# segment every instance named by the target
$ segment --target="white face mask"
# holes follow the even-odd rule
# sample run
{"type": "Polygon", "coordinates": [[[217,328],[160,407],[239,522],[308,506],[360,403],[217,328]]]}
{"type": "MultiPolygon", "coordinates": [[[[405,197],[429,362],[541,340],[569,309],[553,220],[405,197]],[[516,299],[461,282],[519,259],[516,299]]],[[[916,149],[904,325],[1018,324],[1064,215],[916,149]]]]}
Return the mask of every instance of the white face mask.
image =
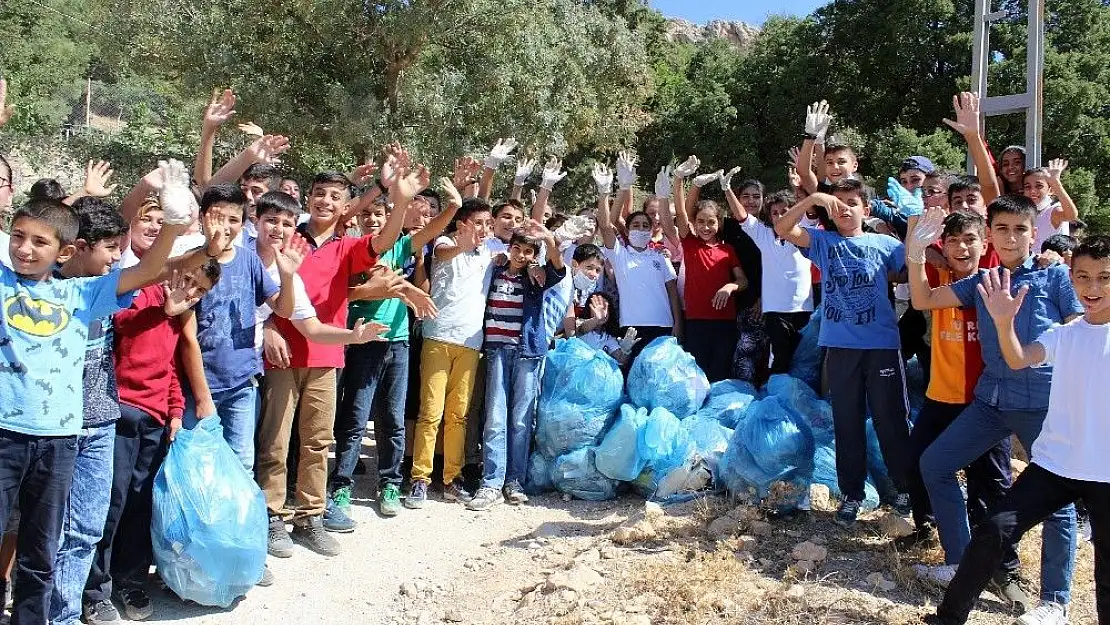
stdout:
{"type": "Polygon", "coordinates": [[[1042,212],[1050,207],[1053,203],[1053,197],[1050,195],[1046,195],[1037,203],[1037,209],[1038,213],[1042,212]]]}
{"type": "Polygon", "coordinates": [[[576,271],[573,276],[573,285],[576,290],[583,292],[592,292],[596,286],[598,280],[590,278],[581,271],[576,271]]]}
{"type": "Polygon", "coordinates": [[[645,230],[635,230],[628,233],[629,244],[633,247],[638,249],[642,249],[647,247],[651,240],[652,232],[645,230]]]}

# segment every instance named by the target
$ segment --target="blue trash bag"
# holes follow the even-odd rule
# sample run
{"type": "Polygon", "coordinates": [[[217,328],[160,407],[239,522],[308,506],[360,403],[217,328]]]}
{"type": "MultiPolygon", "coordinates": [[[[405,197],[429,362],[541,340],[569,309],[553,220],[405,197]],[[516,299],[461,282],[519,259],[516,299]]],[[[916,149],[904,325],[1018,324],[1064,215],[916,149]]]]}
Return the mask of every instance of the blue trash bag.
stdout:
{"type": "Polygon", "coordinates": [[[549,458],[556,458],[570,451],[595,445],[603,432],[609,418],[621,404],[623,389],[623,377],[617,362],[604,353],[593,349],[578,338],[560,342],[547,356],[541,383],[536,429],[536,440],[539,451],[549,458]]]}
{"type": "Polygon", "coordinates": [[[704,489],[710,485],[712,477],[707,466],[699,456],[694,442],[680,420],[663,407],[652,410],[642,430],[638,445],[638,451],[645,464],[645,468],[633,485],[640,494],[658,500],[666,500],[680,494],[704,489]]]}
{"type": "Polygon", "coordinates": [[[707,465],[712,473],[716,474],[720,460],[727,448],[733,431],[725,427],[715,419],[702,416],[699,414],[682,421],[682,426],[686,431],[698,455],[707,465]]]}
{"type": "Polygon", "coordinates": [[[785,374],[777,374],[771,376],[766,386],[767,395],[777,397],[784,406],[795,414],[806,420],[818,442],[826,442],[832,440],[834,433],[832,410],[831,405],[818,397],[816,392],[801,380],[785,374]]]}
{"type": "Polygon", "coordinates": [[[540,494],[554,490],[554,485],[551,474],[551,460],[545,457],[542,453],[535,451],[529,456],[528,471],[526,478],[525,491],[529,494],[540,494]]]}
{"type": "Polygon", "coordinates": [[[595,466],[595,448],[585,448],[572,451],[555,459],[552,465],[551,474],[556,489],[579,499],[590,501],[599,501],[612,499],[617,496],[617,482],[601,474],[595,466]]]}
{"type": "MultiPolygon", "coordinates": [[[[832,443],[817,445],[814,456],[814,462],[813,483],[825,485],[830,490],[830,496],[836,499],[841,499],[843,495],[839,487],[835,463],[835,447],[832,443]]],[[[869,479],[865,484],[865,496],[862,508],[863,511],[870,511],[876,509],[880,503],[879,495],[874,485],[869,479]]]]}
{"type": "Polygon", "coordinates": [[[218,417],[203,418],[193,430],[179,430],[156,476],[153,487],[153,518],[151,529],[154,559],[158,572],[171,590],[181,598],[203,605],[227,608],[238,598],[244,596],[262,577],[267,555],[267,509],[262,492],[223,437],[218,417]]]}
{"type": "Polygon", "coordinates": [[[695,414],[699,416],[712,418],[718,421],[723,426],[730,429],[735,429],[742,419],[750,404],[758,398],[758,394],[751,394],[744,392],[731,392],[714,396],[710,396],[704,407],[695,414]]]}
{"type": "Polygon", "coordinates": [[[769,396],[752,404],[739,428],[735,430],[723,458],[720,473],[726,488],[736,494],[754,493],[763,504],[779,510],[795,509],[806,495],[813,474],[814,442],[813,435],[806,421],[786,408],[776,396],[769,396]]]}
{"type": "Polygon", "coordinates": [[[692,415],[702,407],[709,392],[708,380],[691,355],[681,348],[674,337],[659,337],[648,344],[632,365],[628,378],[628,393],[631,401],[635,406],[651,409],[663,407],[676,417],[683,418],[692,415]]]}
{"type": "Polygon", "coordinates": [[[719,396],[734,393],[740,393],[752,396],[756,398],[761,397],[758,390],[750,381],[736,379],[720,380],[710,385],[709,400],[719,396]]]}
{"type": "Polygon", "coordinates": [[[823,356],[823,349],[818,345],[822,316],[823,305],[817,307],[806,326],[802,329],[800,342],[794,353],[789,370],[790,375],[803,381],[814,390],[821,390],[821,371],[823,356]]]}
{"type": "Polygon", "coordinates": [[[620,414],[617,420],[613,423],[596,449],[595,462],[598,471],[611,479],[623,481],[633,481],[641,474],[647,462],[639,453],[638,443],[643,429],[648,421],[648,411],[643,408],[637,408],[629,404],[623,404],[620,409],[620,414]]]}

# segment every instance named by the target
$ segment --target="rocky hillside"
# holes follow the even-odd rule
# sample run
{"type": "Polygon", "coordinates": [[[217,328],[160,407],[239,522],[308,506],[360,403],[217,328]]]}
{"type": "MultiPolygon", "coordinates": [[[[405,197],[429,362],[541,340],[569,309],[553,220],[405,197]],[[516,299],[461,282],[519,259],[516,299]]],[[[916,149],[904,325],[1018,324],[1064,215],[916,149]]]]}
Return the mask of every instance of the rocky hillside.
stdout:
{"type": "Polygon", "coordinates": [[[748,48],[760,31],[757,27],[737,21],[713,20],[703,25],[698,25],[682,19],[669,19],[667,25],[667,40],[683,43],[695,43],[707,40],[718,39],[725,39],[739,48],[748,48]]]}

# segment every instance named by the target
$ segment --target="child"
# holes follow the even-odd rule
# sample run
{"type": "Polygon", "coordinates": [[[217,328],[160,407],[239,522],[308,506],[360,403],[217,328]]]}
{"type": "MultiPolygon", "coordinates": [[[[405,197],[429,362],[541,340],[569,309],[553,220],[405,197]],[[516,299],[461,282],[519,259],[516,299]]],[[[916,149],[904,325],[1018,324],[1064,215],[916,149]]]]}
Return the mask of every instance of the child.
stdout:
{"type": "MultiPolygon", "coordinates": [[[[968,307],[932,310],[931,349],[931,374],[926,392],[925,402],[910,436],[912,452],[911,484],[914,521],[920,535],[926,535],[932,512],[918,466],[921,455],[973,400],[974,387],[983,368],[976,309],[968,307]]],[[[953,212],[944,218],[941,239],[947,269],[924,265],[924,272],[928,277],[928,285],[917,283],[919,288],[945,286],[976,273],[985,250],[985,220],[975,212],[953,212]]],[[[970,520],[974,524],[986,519],[987,511],[1000,500],[1011,482],[1010,459],[1010,441],[1006,438],[969,464],[965,471],[968,495],[970,520]]],[[[946,553],[945,564],[921,570],[922,577],[945,586],[954,574],[960,553],[946,553]]],[[[948,520],[942,517],[939,529],[942,546],[951,547],[952,528],[943,524],[948,520]]],[[[913,282],[926,279],[918,265],[911,265],[909,274],[912,294],[913,282]]],[[[1016,572],[1017,554],[1011,552],[1005,572],[1016,572]]]]}
{"type": "Polygon", "coordinates": [[[592,295],[601,292],[599,285],[605,270],[603,250],[595,245],[588,243],[576,246],[571,258],[572,288],[571,305],[564,320],[564,333],[567,338],[586,334],[596,329],[602,322],[596,320],[588,325],[582,315],[587,311],[587,305],[592,295]]]}
{"type": "Polygon", "coordinates": [[[578,337],[593,348],[602,351],[612,357],[623,366],[627,364],[634,345],[639,341],[635,328],[629,328],[618,341],[620,329],[618,323],[619,313],[613,300],[608,294],[599,292],[590,296],[578,326],[578,337]]]}
{"type": "Polygon", "coordinates": [[[163,164],[162,191],[169,223],[137,267],[111,271],[102,276],[58,280],[52,277],[53,268],[73,257],[80,222],[73,209],[56,201],[33,201],[17,212],[12,223],[9,250],[14,269],[0,268],[0,301],[5,302],[0,319],[0,337],[5,362],[0,364],[0,451],[6,462],[0,474],[0,523],[5,526],[14,507],[18,505],[24,531],[19,533],[13,621],[28,623],[47,623],[55,563],[65,507],[73,477],[84,409],[79,372],[83,372],[89,324],[119,309],[118,297],[159,280],[173,242],[191,218],[188,176],[179,162],[163,164]]]}
{"type": "MultiPolygon", "coordinates": [[[[1096,603],[1099,623],[1110,621],[1110,573],[1106,560],[1110,538],[1110,474],[1105,458],[1106,449],[1105,390],[1110,383],[1106,362],[1110,361],[1110,237],[1092,236],[1074,251],[1071,279],[1084,311],[1084,317],[1043,330],[1033,342],[1021,339],[1018,332],[1020,309],[1035,305],[1031,286],[1023,286],[1014,294],[1009,270],[991,271],[978,287],[980,298],[992,319],[1006,365],[1016,370],[1050,363],[1054,369],[1042,433],[1030,449],[1032,460],[1003,501],[992,511],[994,516],[976,532],[935,615],[925,621],[940,625],[962,625],[1004,556],[1006,547],[1017,544],[1023,535],[1062,506],[1083,498],[1087,505],[1094,528],[1096,603]]],[[[1049,602],[1018,621],[1022,623],[1066,623],[1066,609],[1049,602]]]]}
{"type": "Polygon", "coordinates": [[[1024,189],[1024,174],[1026,170],[1026,151],[1024,147],[1013,145],[1005,148],[1001,153],[996,170],[1001,186],[1001,194],[1022,194],[1024,189]]]}
{"type": "Polygon", "coordinates": [[[758,247],[762,257],[763,268],[762,309],[765,327],[770,340],[772,356],[771,374],[789,372],[793,356],[801,339],[801,331],[809,321],[813,309],[812,264],[796,246],[778,237],[773,227],[788,212],[794,197],[788,192],[775,193],[768,197],[758,216],[752,214],[730,189],[726,188],[725,194],[734,216],[758,247]]]}
{"type": "MultiPolygon", "coordinates": [[[[353,346],[346,352],[342,398],[335,424],[336,464],[328,480],[332,507],[345,513],[344,508],[349,507],[354,473],[368,419],[373,415],[378,465],[378,485],[377,496],[379,511],[383,516],[395,516],[400,510],[401,467],[405,450],[405,411],[409,372],[409,318],[405,300],[395,297],[370,301],[358,299],[353,294],[349,309],[350,321],[361,320],[387,325],[383,341],[353,346]]],[[[441,180],[449,199],[445,209],[424,226],[421,216],[428,202],[411,202],[406,220],[415,212],[421,226],[402,237],[379,257],[378,263],[396,271],[401,270],[446,228],[463,202],[448,178],[441,180]]],[[[360,215],[360,226],[364,234],[379,235],[387,222],[389,214],[385,206],[375,204],[360,215]]],[[[425,294],[410,283],[402,282],[402,288],[412,297],[425,294]]],[[[332,514],[328,514],[324,524],[330,524],[332,514]]]]}
{"type": "Polygon", "coordinates": [[[469,510],[484,511],[504,501],[517,505],[528,501],[522,487],[526,474],[540,380],[540,368],[549,346],[543,322],[543,293],[565,277],[566,272],[555,237],[534,219],[527,234],[517,233],[511,238],[507,265],[493,269],[485,313],[485,358],[488,372],[485,410],[486,416],[482,441],[484,472],[481,486],[466,506],[469,510]],[[547,276],[543,287],[533,284],[526,271],[541,251],[541,240],[546,249],[548,259],[544,267],[547,276]]]}
{"type": "MultiPolygon", "coordinates": [[[[974,400],[922,454],[920,467],[939,526],[955,528],[951,540],[945,539],[946,558],[961,558],[971,537],[967,511],[956,473],[1004,439],[1016,433],[1024,448],[1031,449],[1041,430],[1049,400],[1052,367],[1038,367],[1015,372],[1005,365],[994,324],[978,324],[984,369],[975,387],[974,400]]],[[[988,230],[1003,266],[1011,271],[1014,288],[1028,284],[1033,296],[1015,320],[1023,341],[1030,341],[1055,324],[1066,323],[1078,316],[1083,310],[1070,281],[1066,265],[1038,268],[1030,252],[1035,233],[1036,206],[1029,199],[1018,196],[1001,196],[988,207],[988,230]]],[[[1067,505],[1046,522],[1042,536],[1041,600],[1047,604],[1068,604],[1075,546],[1075,507],[1067,505]]],[[[979,276],[971,276],[947,286],[925,290],[919,267],[914,269],[918,278],[911,282],[914,307],[923,310],[976,306],[979,319],[988,318],[984,301],[976,294],[979,276]]],[[[939,219],[918,226],[910,238],[907,257],[911,264],[923,265],[923,250],[937,239],[939,219]]]]}
{"type": "Polygon", "coordinates": [[[1074,250],[1079,244],[1079,240],[1071,235],[1055,234],[1044,241],[1040,248],[1041,255],[1045,255],[1050,252],[1056,255],[1066,265],[1071,266],[1074,250]]]}
{"type": "Polygon", "coordinates": [[[866,408],[869,407],[890,477],[898,491],[895,508],[902,515],[910,512],[907,488],[909,432],[907,426],[908,407],[897,325],[889,296],[890,276],[902,273],[904,263],[902,243],[888,236],[863,233],[862,224],[869,193],[860,181],[844,179],[832,185],[834,195],[815,193],[790,209],[775,225],[777,235],[804,250],[823,275],[824,318],[820,328],[819,345],[827,350],[826,360],[835,428],[837,478],[844,497],[835,520],[846,528],[854,524],[863,499],[866,474],[866,408]],[[823,206],[835,224],[835,231],[799,227],[798,223],[811,206],[823,206]]]}
{"type": "Polygon", "coordinates": [[[1078,209],[1062,184],[1061,176],[1068,164],[1066,160],[1052,159],[1047,166],[1029,170],[1024,175],[1024,195],[1037,206],[1038,214],[1035,222],[1036,234],[1033,244],[1033,251],[1039,251],[1044,241],[1054,234],[1069,234],[1070,221],[1078,219],[1078,209]],[[1058,200],[1054,203],[1053,196],[1058,200]]]}

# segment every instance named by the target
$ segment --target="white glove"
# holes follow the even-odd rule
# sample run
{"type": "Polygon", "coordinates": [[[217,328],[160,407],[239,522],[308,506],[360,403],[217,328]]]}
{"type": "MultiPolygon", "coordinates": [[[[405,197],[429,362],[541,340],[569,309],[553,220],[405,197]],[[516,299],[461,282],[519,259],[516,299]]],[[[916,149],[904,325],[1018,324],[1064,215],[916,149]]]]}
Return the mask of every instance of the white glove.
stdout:
{"type": "Polygon", "coordinates": [[[598,195],[611,195],[613,175],[612,171],[604,163],[595,163],[592,171],[592,175],[597,187],[598,195]]]}
{"type": "Polygon", "coordinates": [[[693,179],[692,184],[696,187],[700,188],[712,182],[719,180],[724,173],[723,170],[718,170],[708,174],[699,175],[693,179]]]}
{"type": "Polygon", "coordinates": [[[540,187],[549,191],[553,189],[554,185],[565,178],[569,173],[563,170],[561,160],[551,157],[545,166],[542,172],[542,178],[540,187]]]}
{"type": "Polygon", "coordinates": [[[631,352],[635,344],[640,340],[637,335],[637,331],[634,327],[630,327],[626,332],[623,338],[620,339],[618,343],[621,352],[627,355],[631,354],[631,352]]]}
{"type": "Polygon", "coordinates": [[[927,210],[924,215],[917,223],[912,233],[907,237],[906,246],[906,255],[908,263],[925,264],[925,250],[937,241],[943,231],[946,212],[942,207],[935,207],[927,210]]]}
{"type": "Polygon", "coordinates": [[[636,161],[634,156],[627,152],[620,152],[617,162],[617,170],[616,174],[618,183],[620,190],[625,191],[629,190],[636,183],[636,161]]]}
{"type": "Polygon", "coordinates": [[[673,174],[681,178],[685,178],[693,174],[697,170],[700,165],[700,160],[692,154],[687,160],[674,169],[673,174]]]}
{"type": "Polygon", "coordinates": [[[813,136],[816,143],[820,144],[824,144],[827,132],[831,123],[831,116],[827,101],[824,100],[814,103],[807,108],[805,127],[806,136],[813,136]]]}
{"type": "Polygon", "coordinates": [[[514,181],[514,186],[520,187],[524,185],[527,180],[531,175],[537,163],[535,159],[522,159],[518,161],[516,169],[514,181]]]}
{"type": "Polygon", "coordinates": [[[485,168],[495,170],[499,168],[501,164],[508,159],[509,155],[516,147],[517,143],[513,137],[506,139],[499,139],[493,147],[483,163],[485,168]]]}
{"type": "Polygon", "coordinates": [[[661,168],[656,178],[655,185],[655,196],[661,198],[670,198],[672,194],[671,179],[674,173],[670,166],[666,166],[661,168]]]}
{"type": "Polygon", "coordinates": [[[741,167],[738,166],[733,168],[727,172],[721,174],[720,179],[720,183],[723,190],[728,190],[731,186],[731,181],[734,176],[741,171],[741,167]]]}
{"type": "Polygon", "coordinates": [[[195,214],[196,200],[189,187],[190,183],[190,175],[183,163],[175,159],[167,161],[160,161],[158,165],[161,176],[161,188],[159,194],[159,200],[163,213],[163,222],[172,225],[188,225],[193,222],[195,214]]]}

